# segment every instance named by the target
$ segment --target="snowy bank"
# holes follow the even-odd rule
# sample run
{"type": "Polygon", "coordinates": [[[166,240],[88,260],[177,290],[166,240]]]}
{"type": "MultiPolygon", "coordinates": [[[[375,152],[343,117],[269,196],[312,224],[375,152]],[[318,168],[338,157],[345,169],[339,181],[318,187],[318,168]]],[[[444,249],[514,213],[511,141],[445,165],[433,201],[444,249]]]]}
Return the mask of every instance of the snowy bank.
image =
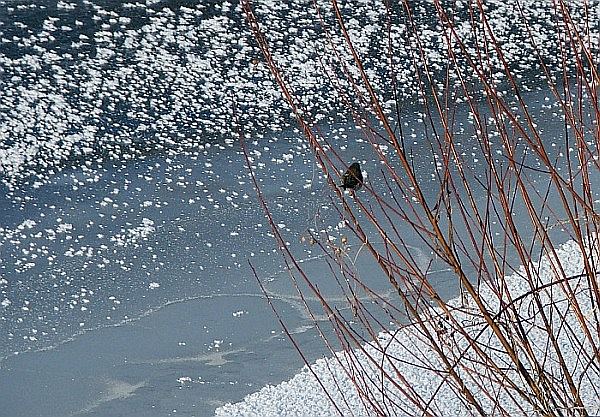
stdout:
{"type": "MultiPolygon", "coordinates": [[[[475,415],[445,374],[440,360],[415,328],[409,326],[400,330],[394,335],[380,334],[379,346],[388,346],[385,360],[375,342],[364,348],[378,363],[385,362],[384,369],[392,375],[401,375],[405,382],[398,381],[402,387],[410,387],[410,392],[431,400],[428,411],[433,415],[454,416],[475,415]]],[[[218,416],[338,416],[338,412],[308,368],[304,369],[291,379],[276,386],[267,386],[236,404],[227,404],[215,410],[218,416]]],[[[552,300],[556,314],[550,316],[554,322],[553,328],[572,376],[579,383],[578,388],[583,403],[592,415],[600,415],[600,401],[598,393],[600,378],[597,367],[586,365],[581,351],[575,350],[569,338],[584,339],[577,317],[564,296],[554,285],[548,285],[538,292],[543,305],[548,306],[552,300]],[[563,332],[559,328],[569,328],[576,333],[563,332]]],[[[337,358],[319,359],[312,366],[312,370],[317,374],[342,414],[358,416],[377,415],[358,394],[344,367],[356,370],[356,361],[351,362],[349,353],[338,353],[337,358]]],[[[494,377],[486,374],[490,370],[477,368],[479,377],[466,372],[464,368],[477,366],[476,362],[469,361],[470,351],[466,349],[466,353],[456,369],[466,381],[471,381],[468,387],[489,415],[502,415],[498,408],[499,403],[510,416],[537,416],[531,405],[522,400],[515,391],[509,391],[493,381],[494,377]],[[487,395],[494,394],[490,400],[487,395]]],[[[530,289],[524,277],[525,268],[506,278],[512,300],[523,295],[519,309],[519,320],[533,342],[533,350],[548,373],[560,377],[556,355],[548,349],[548,337],[538,316],[532,314],[532,297],[528,295],[530,289]]],[[[424,415],[385,378],[382,382],[381,372],[363,352],[354,351],[353,355],[361,362],[365,374],[356,378],[364,391],[370,390],[372,399],[389,415],[409,416],[424,415]],[[387,396],[385,402],[381,394],[383,386],[387,396]]],[[[583,257],[576,242],[571,241],[558,248],[557,256],[568,277],[583,273],[583,257]]],[[[470,335],[479,335],[479,340],[486,339],[492,348],[501,348],[483,320],[463,315],[464,322],[470,335]]],[[[579,305],[589,328],[593,329],[593,309],[586,291],[586,277],[572,279],[573,288],[579,287],[579,305]]],[[[554,279],[551,262],[546,258],[534,266],[542,277],[540,287],[554,279]]],[[[498,312],[498,301],[489,289],[482,286],[480,291],[491,312],[498,312]]],[[[448,342],[461,350],[467,347],[463,338],[449,332],[446,336],[448,342]]],[[[509,360],[501,350],[486,352],[498,362],[504,361],[509,367],[509,360]]],[[[520,387],[526,386],[523,380],[515,371],[508,371],[513,383],[520,387]]],[[[453,299],[448,304],[458,306],[461,300],[453,299]]],[[[456,313],[459,322],[463,313],[456,313]]],[[[598,343],[597,332],[593,342],[598,343]]],[[[589,351],[590,345],[583,343],[589,351]]],[[[556,383],[563,382],[558,377],[556,383]]]]}

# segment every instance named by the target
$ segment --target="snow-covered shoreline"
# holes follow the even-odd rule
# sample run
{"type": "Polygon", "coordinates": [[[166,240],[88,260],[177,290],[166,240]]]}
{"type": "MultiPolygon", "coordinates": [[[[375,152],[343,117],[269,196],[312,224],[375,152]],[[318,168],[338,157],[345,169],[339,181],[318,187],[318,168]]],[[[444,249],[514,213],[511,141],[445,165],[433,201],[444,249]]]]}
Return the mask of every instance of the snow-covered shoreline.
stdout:
{"type": "MultiPolygon", "coordinates": [[[[380,344],[387,347],[387,361],[392,357],[394,364],[413,390],[425,398],[432,397],[429,409],[433,415],[454,416],[471,415],[469,408],[450,386],[442,383],[442,377],[434,371],[424,371],[421,365],[444,370],[435,354],[422,339],[413,327],[408,326],[392,335],[379,334],[380,344]]],[[[237,404],[226,404],[215,411],[216,416],[335,416],[339,415],[311,371],[305,366],[302,371],[289,380],[275,386],[266,386],[237,404]]],[[[343,353],[338,353],[338,358],[319,359],[311,366],[344,416],[376,415],[367,408],[341,365],[350,357],[343,353]]],[[[532,410],[524,415],[500,387],[487,385],[486,389],[499,394],[495,403],[489,400],[474,383],[468,386],[490,415],[495,415],[497,401],[513,415],[536,416],[531,406],[519,401],[524,410],[532,410]]],[[[581,378],[579,394],[591,414],[600,414],[600,403],[595,386],[600,385],[600,376],[593,368],[589,368],[585,377],[581,378]]],[[[567,276],[580,275],[583,270],[583,261],[580,250],[574,241],[570,241],[558,248],[557,255],[567,276]]],[[[386,406],[391,415],[420,415],[421,411],[411,407],[411,402],[399,397],[394,398],[395,404],[401,404],[403,409],[394,408],[390,401],[383,402],[379,386],[371,385],[375,402],[386,406]]],[[[540,324],[538,318],[530,317],[522,323],[528,332],[539,357],[550,354],[545,348],[547,336],[535,326],[540,324]]],[[[578,382],[582,373],[579,354],[571,347],[562,332],[559,340],[565,360],[578,382]]],[[[397,393],[388,381],[381,381],[381,370],[372,364],[362,352],[354,351],[364,368],[368,369],[373,382],[381,386],[386,385],[389,393],[397,393]]],[[[506,278],[513,299],[528,293],[529,289],[522,270],[506,278]]],[[[568,323],[575,329],[580,329],[575,315],[560,292],[555,289],[552,301],[559,311],[563,312],[568,323]]],[[[536,266],[542,284],[553,276],[550,262],[546,257],[536,266]]],[[[482,338],[493,340],[482,319],[478,324],[471,319],[470,334],[474,335],[482,331],[482,338]]],[[[498,312],[498,303],[491,291],[482,286],[480,292],[492,312],[498,312]]],[[[592,307],[588,297],[582,296],[579,302],[586,319],[592,318],[592,307]]],[[[379,362],[382,356],[375,343],[365,346],[365,351],[379,362]]],[[[546,370],[559,374],[551,354],[546,359],[546,370]]],[[[542,302],[551,300],[550,286],[539,292],[542,302]]],[[[464,340],[455,336],[450,342],[464,347],[464,340]]],[[[585,277],[574,281],[572,286],[585,285],[585,277]]],[[[524,302],[519,311],[526,315],[529,303],[524,302]]],[[[460,298],[455,298],[447,304],[457,306],[460,302],[460,298]]],[[[458,366],[459,371],[467,381],[470,377],[458,366]]],[[[513,372],[515,383],[522,386],[517,374],[513,372]]],[[[498,354],[489,353],[501,360],[498,354]]],[[[557,325],[561,318],[556,315],[557,325]]],[[[364,382],[370,378],[359,378],[364,382]]],[[[460,312],[456,318],[461,321],[460,312]]],[[[385,367],[391,371],[389,363],[385,367]]]]}

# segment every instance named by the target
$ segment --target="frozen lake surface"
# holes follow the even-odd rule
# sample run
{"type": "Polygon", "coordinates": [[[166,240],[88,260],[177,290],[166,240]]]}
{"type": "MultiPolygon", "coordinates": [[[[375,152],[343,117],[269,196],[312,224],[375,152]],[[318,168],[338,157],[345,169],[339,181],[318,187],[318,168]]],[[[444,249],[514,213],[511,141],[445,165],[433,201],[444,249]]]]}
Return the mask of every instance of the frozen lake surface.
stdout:
{"type": "MultiPolygon", "coordinates": [[[[248,259],[256,267],[279,311],[311,360],[327,353],[280,263],[267,223],[257,204],[238,149],[215,144],[194,155],[168,156],[153,155],[117,166],[105,165],[91,169],[68,168],[40,189],[23,187],[7,194],[3,201],[2,271],[7,304],[2,311],[2,349],[0,401],[12,416],[47,416],[79,415],[112,416],[210,415],[220,403],[237,401],[268,383],[277,383],[292,376],[303,364],[276,321],[248,267],[248,259]]],[[[332,193],[323,185],[306,150],[299,145],[297,133],[265,138],[271,153],[257,157],[258,176],[265,185],[264,193],[292,248],[313,278],[328,270],[315,247],[302,242],[301,237],[309,227],[328,229],[332,235],[346,235],[329,197],[332,193]],[[294,155],[273,162],[271,155],[294,155]]],[[[358,262],[360,275],[384,296],[390,297],[387,281],[364,252],[358,262]]],[[[369,155],[368,145],[361,141],[360,132],[338,124],[330,132],[349,136],[345,156],[369,155]]],[[[350,309],[332,283],[320,281],[322,291],[341,309],[350,309]]],[[[442,268],[435,279],[444,295],[451,296],[457,289],[442,268]]],[[[433,163],[424,157],[419,171],[426,181],[433,163]]],[[[425,249],[415,248],[425,266],[431,257],[425,249]]],[[[376,187],[380,178],[372,169],[368,180],[376,187]]],[[[409,130],[420,134],[417,121],[408,124],[409,130]]],[[[377,163],[367,159],[367,172],[377,163]]],[[[251,152],[266,145],[251,145],[251,152]]]]}
{"type": "MultiPolygon", "coordinates": [[[[303,364],[277,323],[250,270],[248,260],[255,266],[282,315],[312,359],[325,353],[324,347],[285,273],[265,219],[250,186],[239,149],[212,144],[196,155],[167,157],[155,155],[120,165],[105,165],[87,169],[80,167],[67,168],[41,188],[23,186],[6,194],[2,201],[2,274],[4,281],[2,321],[0,401],[12,416],[113,415],[117,410],[125,415],[164,415],[177,410],[177,415],[209,415],[221,402],[238,400],[262,386],[292,376],[303,364]]],[[[309,227],[322,228],[344,236],[327,191],[305,149],[298,145],[298,135],[271,140],[269,153],[257,158],[258,176],[264,183],[267,200],[295,252],[313,277],[328,271],[315,248],[300,239],[309,227]],[[291,155],[273,162],[271,155],[291,155]]],[[[360,273],[386,297],[388,284],[364,253],[359,259],[360,273]]],[[[366,154],[365,144],[351,139],[347,155],[366,154]]],[[[323,292],[333,300],[340,294],[330,282],[321,282],[323,292]]],[[[342,309],[349,308],[341,298],[337,304],[342,309]]],[[[349,127],[336,127],[348,133],[349,127]]]]}
{"type": "MultiPolygon", "coordinates": [[[[14,417],[211,415],[217,406],[293,376],[302,365],[259,290],[247,261],[252,261],[278,309],[312,361],[325,353],[324,347],[291,286],[247,174],[234,121],[238,119],[250,136],[249,149],[268,204],[292,249],[314,277],[326,269],[318,250],[301,239],[309,228],[327,231],[338,239],[348,234],[334,210],[334,203],[304,140],[290,123],[289,112],[252,41],[237,6],[226,2],[147,1],[118,4],[101,1],[41,3],[0,1],[0,410],[14,417]]],[[[321,124],[325,137],[339,147],[341,171],[349,161],[361,161],[374,188],[381,184],[377,158],[361,131],[346,122],[320,69],[314,64],[321,36],[302,1],[283,6],[278,2],[261,2],[261,12],[269,11],[268,27],[279,35],[276,50],[299,91],[313,94],[307,109],[321,124]],[[279,27],[281,19],[291,16],[294,30],[279,27]]],[[[538,80],[531,77],[530,51],[523,47],[510,50],[515,73],[521,75],[532,107],[552,152],[562,152],[562,125],[538,80]]],[[[429,155],[422,110],[414,97],[410,69],[399,67],[405,131],[423,181],[431,181],[436,164],[429,155]]],[[[385,21],[370,2],[360,1],[346,11],[363,17],[349,22],[366,57],[374,55],[382,46],[372,40],[385,21]]],[[[471,142],[472,125],[463,108],[456,117],[459,150],[473,156],[472,170],[478,170],[477,144],[471,142]]],[[[387,298],[388,284],[364,253],[357,264],[361,275],[387,298]]],[[[489,2],[498,25],[517,44],[519,34],[505,25],[512,13],[502,2],[489,2]]],[[[329,282],[321,282],[323,292],[342,310],[349,308],[329,282]]],[[[426,1],[418,4],[422,27],[435,30],[426,1]]],[[[436,282],[448,297],[457,290],[441,269],[436,282]]],[[[385,63],[373,70],[374,87],[386,86],[385,63]]],[[[439,38],[426,31],[425,48],[440,49],[439,38]]],[[[414,253],[427,265],[430,253],[415,243],[414,253]]],[[[408,63],[409,45],[401,45],[397,64],[408,63]]],[[[531,7],[543,22],[548,10],[531,7]]],[[[536,35],[546,36],[543,24],[536,35]]],[[[443,63],[443,54],[430,57],[443,63]]]]}

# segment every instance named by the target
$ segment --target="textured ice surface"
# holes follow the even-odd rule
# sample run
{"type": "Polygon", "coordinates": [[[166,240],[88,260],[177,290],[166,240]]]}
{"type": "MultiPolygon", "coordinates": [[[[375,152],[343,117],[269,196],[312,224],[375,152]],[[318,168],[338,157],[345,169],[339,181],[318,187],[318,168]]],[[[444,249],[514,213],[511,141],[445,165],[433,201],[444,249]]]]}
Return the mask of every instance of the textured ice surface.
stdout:
{"type": "MultiPolygon", "coordinates": [[[[119,3],[86,0],[81,2],[56,4],[0,2],[0,91],[0,174],[4,183],[13,187],[21,180],[40,185],[67,163],[80,163],[82,159],[132,159],[152,151],[190,151],[220,136],[229,145],[237,139],[236,120],[248,131],[279,130],[290,125],[289,110],[267,68],[246,25],[238,2],[198,2],[155,1],[119,3]]],[[[340,71],[340,63],[334,61],[333,44],[342,52],[343,37],[332,32],[329,45],[311,1],[278,2],[270,0],[253,3],[275,58],[295,92],[302,96],[303,111],[315,120],[329,123],[340,118],[341,109],[329,77],[340,71]]],[[[557,31],[552,2],[520,1],[521,9],[531,26],[525,27],[513,1],[486,1],[487,18],[515,76],[528,90],[540,86],[537,56],[533,51],[534,43],[551,69],[559,60],[557,31]]],[[[419,36],[410,35],[400,6],[392,11],[390,32],[397,89],[403,103],[416,101],[417,79],[412,63],[417,42],[423,46],[434,81],[443,87],[448,61],[446,38],[432,1],[411,2],[419,36]]],[[[392,110],[387,37],[379,35],[387,32],[388,13],[380,3],[363,0],[343,2],[342,11],[347,17],[345,24],[375,88],[388,110],[392,110]]],[[[597,53],[600,9],[595,5],[585,9],[580,1],[570,3],[574,22],[587,12],[591,54],[597,53]]],[[[465,38],[468,54],[477,55],[476,44],[472,42],[467,1],[453,4],[456,32],[465,38]]],[[[490,55],[487,69],[501,89],[505,82],[499,58],[490,55]]],[[[323,2],[322,16],[327,24],[334,24],[327,2],[323,2]]],[[[341,53],[341,60],[350,65],[351,56],[341,53]]],[[[450,70],[451,83],[459,83],[456,74],[450,70]]],[[[459,65],[465,68],[464,58],[458,55],[459,65]]],[[[356,69],[349,65],[349,71],[356,76],[356,69]]],[[[349,88],[343,80],[338,87],[349,88]]]]}

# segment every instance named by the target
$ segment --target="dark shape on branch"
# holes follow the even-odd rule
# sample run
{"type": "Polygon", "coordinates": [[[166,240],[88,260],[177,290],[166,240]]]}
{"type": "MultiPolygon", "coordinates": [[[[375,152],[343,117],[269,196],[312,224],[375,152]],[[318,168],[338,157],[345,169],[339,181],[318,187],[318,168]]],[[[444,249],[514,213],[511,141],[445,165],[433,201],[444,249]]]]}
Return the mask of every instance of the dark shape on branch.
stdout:
{"type": "Polygon", "coordinates": [[[357,190],[361,188],[363,183],[363,177],[361,169],[359,163],[355,162],[349,166],[348,170],[343,174],[341,187],[345,190],[348,189],[353,190],[357,190]]]}

